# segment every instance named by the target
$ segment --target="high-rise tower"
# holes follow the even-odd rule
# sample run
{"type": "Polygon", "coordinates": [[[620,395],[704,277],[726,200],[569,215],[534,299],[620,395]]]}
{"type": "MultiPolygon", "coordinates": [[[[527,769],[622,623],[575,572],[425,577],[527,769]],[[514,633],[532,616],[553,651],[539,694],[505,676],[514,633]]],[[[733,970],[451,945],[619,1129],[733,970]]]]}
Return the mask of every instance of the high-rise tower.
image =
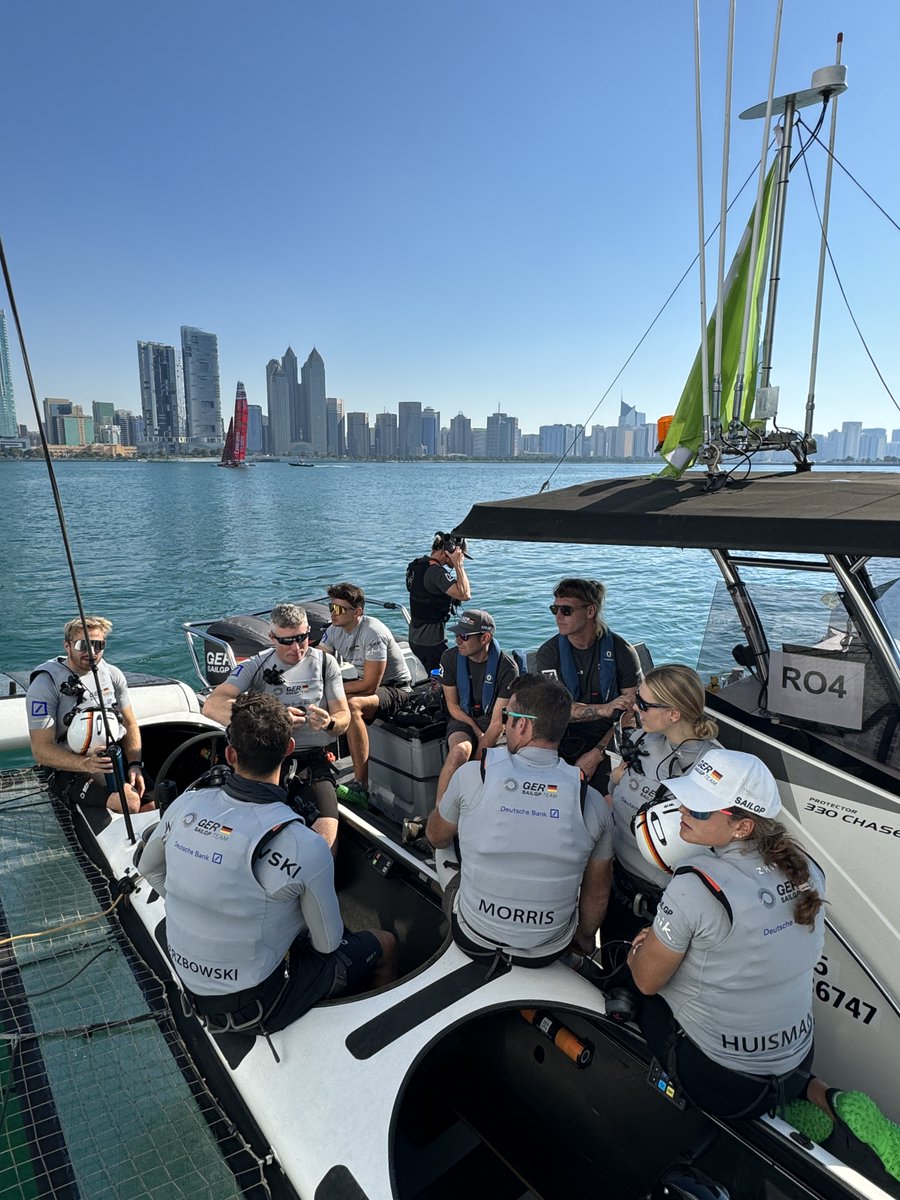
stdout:
{"type": "Polygon", "coordinates": [[[139,368],[144,435],[148,441],[159,443],[160,447],[171,453],[183,447],[187,438],[182,360],[175,347],[159,343],[138,341],[139,368]]]}
{"type": "Polygon", "coordinates": [[[292,423],[290,383],[282,361],[271,359],[266,368],[268,422],[268,453],[275,456],[289,454],[292,442],[292,423]]]}
{"type": "Polygon", "coordinates": [[[300,387],[301,399],[301,410],[304,415],[304,440],[309,443],[313,454],[325,457],[327,450],[327,438],[325,372],[324,361],[315,346],[302,367],[300,387]]]}
{"type": "Polygon", "coordinates": [[[0,307],[0,437],[8,437],[13,438],[18,436],[18,432],[9,353],[9,349],[5,311],[0,307]]]}
{"type": "Polygon", "coordinates": [[[181,331],[184,389],[188,436],[193,446],[223,447],[223,439],[217,335],[192,327],[182,326],[181,331]]]}

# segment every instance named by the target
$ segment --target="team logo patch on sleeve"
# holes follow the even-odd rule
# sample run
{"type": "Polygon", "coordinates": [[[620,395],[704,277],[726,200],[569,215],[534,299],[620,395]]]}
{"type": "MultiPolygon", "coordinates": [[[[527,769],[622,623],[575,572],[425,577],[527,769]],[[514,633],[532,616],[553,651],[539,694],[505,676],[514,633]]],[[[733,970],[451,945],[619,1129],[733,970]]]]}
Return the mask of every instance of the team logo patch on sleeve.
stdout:
{"type": "Polygon", "coordinates": [[[44,701],[31,701],[31,715],[34,717],[45,717],[49,715],[48,708],[48,702],[44,701]]]}

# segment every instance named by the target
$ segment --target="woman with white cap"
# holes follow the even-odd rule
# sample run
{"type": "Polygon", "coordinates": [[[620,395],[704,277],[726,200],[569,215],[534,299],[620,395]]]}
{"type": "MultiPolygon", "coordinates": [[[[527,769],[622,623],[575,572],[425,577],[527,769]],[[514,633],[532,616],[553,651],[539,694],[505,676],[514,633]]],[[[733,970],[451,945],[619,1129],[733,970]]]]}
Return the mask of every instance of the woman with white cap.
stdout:
{"type": "Polygon", "coordinates": [[[639,1020],[651,1050],[691,1100],[712,1113],[729,1117],[752,1117],[806,1092],[813,1052],[812,981],[824,942],[824,878],[821,871],[776,818],[782,806],[775,778],[756,756],[715,747],[708,750],[685,776],[669,778],[667,787],[681,805],[680,837],[699,851],[679,867],[662,895],[654,923],[636,936],[627,959],[637,988],[647,997],[639,1020]]]}

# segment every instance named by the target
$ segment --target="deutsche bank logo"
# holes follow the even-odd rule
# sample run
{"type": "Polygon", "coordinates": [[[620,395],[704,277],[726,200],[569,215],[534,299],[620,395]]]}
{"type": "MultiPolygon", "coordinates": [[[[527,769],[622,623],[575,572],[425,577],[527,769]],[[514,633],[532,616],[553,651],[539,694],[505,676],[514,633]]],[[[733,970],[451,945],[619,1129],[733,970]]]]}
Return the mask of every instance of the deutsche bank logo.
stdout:
{"type": "Polygon", "coordinates": [[[222,853],[214,853],[212,856],[212,864],[221,864],[223,859],[222,853]]]}
{"type": "Polygon", "coordinates": [[[45,717],[49,715],[48,710],[48,702],[44,701],[31,701],[31,715],[34,717],[45,717]]]}
{"type": "Polygon", "coordinates": [[[551,819],[558,819],[560,814],[559,809],[550,808],[549,815],[551,819]]]}

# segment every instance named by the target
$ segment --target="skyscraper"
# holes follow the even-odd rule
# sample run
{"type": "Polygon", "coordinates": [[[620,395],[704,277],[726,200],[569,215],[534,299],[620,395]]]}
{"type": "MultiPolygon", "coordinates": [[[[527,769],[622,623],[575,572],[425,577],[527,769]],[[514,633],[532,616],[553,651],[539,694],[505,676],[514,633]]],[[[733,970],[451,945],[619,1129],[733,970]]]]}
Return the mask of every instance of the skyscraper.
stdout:
{"type": "Polygon", "coordinates": [[[182,360],[175,347],[159,343],[137,341],[138,352],[142,413],[146,440],[157,444],[169,454],[183,447],[187,436],[182,364],[182,360]]]}
{"type": "Polygon", "coordinates": [[[329,457],[342,457],[345,452],[345,435],[344,402],[341,398],[326,397],[326,452],[329,457]]]}
{"type": "Polygon", "coordinates": [[[10,360],[6,319],[4,310],[0,307],[0,437],[8,437],[13,438],[18,436],[18,432],[10,360]]]}
{"type": "Polygon", "coordinates": [[[369,455],[369,427],[368,414],[364,412],[351,412],[346,415],[347,441],[347,450],[349,457],[359,459],[367,459],[369,455]]]}
{"type": "Polygon", "coordinates": [[[440,412],[430,407],[426,407],[422,412],[422,443],[424,447],[426,456],[435,457],[439,451],[440,423],[440,412]]]}
{"type": "Polygon", "coordinates": [[[327,450],[325,372],[324,361],[314,346],[302,368],[300,385],[301,399],[301,408],[305,421],[304,440],[309,443],[313,454],[325,457],[327,450]]]}
{"type": "MultiPolygon", "coordinates": [[[[281,365],[285,378],[285,392],[289,409],[290,426],[288,443],[307,440],[306,428],[307,424],[303,409],[299,382],[297,357],[289,344],[281,360],[281,365]]],[[[288,448],[278,452],[286,453],[288,448]]]]}
{"type": "Polygon", "coordinates": [[[500,412],[488,415],[486,433],[486,458],[509,459],[516,457],[517,452],[518,424],[517,418],[511,417],[504,413],[500,412]]]}
{"type": "Polygon", "coordinates": [[[400,402],[398,406],[399,420],[398,439],[398,455],[401,459],[420,458],[422,454],[422,407],[420,402],[400,402]]]}
{"type": "Polygon", "coordinates": [[[185,404],[188,438],[193,446],[222,447],[224,440],[222,422],[217,335],[193,327],[181,326],[181,333],[185,404]]]}
{"type": "Polygon", "coordinates": [[[473,453],[473,444],[471,420],[460,412],[457,416],[451,419],[449,436],[448,453],[452,455],[460,455],[471,457],[473,453]]]}
{"type": "Polygon", "coordinates": [[[398,436],[398,419],[395,413],[382,412],[376,415],[375,422],[375,450],[376,458],[382,461],[397,458],[398,436]]]}
{"type": "Polygon", "coordinates": [[[282,362],[272,358],[266,366],[268,426],[268,440],[267,453],[276,456],[290,453],[292,441],[292,420],[289,379],[282,362]]]}
{"type": "Polygon", "coordinates": [[[258,405],[248,405],[247,455],[253,455],[263,453],[263,436],[262,407],[258,405]]]}

